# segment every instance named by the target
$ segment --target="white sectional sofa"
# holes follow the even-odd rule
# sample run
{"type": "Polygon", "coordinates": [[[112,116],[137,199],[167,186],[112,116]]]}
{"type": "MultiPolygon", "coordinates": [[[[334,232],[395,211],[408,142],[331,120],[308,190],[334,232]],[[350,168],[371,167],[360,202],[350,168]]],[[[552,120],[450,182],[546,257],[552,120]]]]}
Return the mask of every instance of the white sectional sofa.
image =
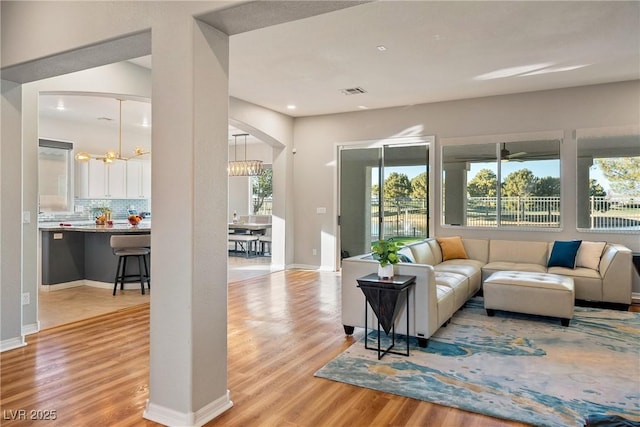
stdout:
{"type": "MultiPolygon", "coordinates": [[[[555,242],[516,241],[481,239],[461,239],[467,257],[443,260],[443,253],[437,240],[433,238],[403,247],[400,252],[412,262],[401,262],[395,265],[395,274],[416,275],[416,284],[409,300],[410,314],[409,335],[418,338],[420,345],[426,345],[428,338],[452,317],[454,313],[464,305],[466,301],[480,290],[483,281],[496,271],[521,271],[558,274],[573,277],[576,299],[604,303],[631,304],[632,262],[632,251],[622,245],[607,243],[595,268],[546,267],[555,242]]],[[[369,253],[344,259],[342,266],[342,323],[347,334],[353,333],[353,327],[363,327],[365,322],[365,297],[357,286],[357,278],[376,272],[378,263],[369,253]]],[[[395,326],[398,333],[406,334],[406,309],[402,307],[395,326]]],[[[368,324],[375,325],[376,319],[370,309],[368,324]]]]}

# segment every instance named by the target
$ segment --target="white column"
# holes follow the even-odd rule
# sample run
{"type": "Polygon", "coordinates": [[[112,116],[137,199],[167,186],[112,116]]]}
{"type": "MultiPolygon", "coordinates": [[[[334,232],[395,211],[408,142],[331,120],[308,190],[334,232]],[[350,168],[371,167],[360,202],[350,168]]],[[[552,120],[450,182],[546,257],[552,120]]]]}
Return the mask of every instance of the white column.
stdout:
{"type": "Polygon", "coordinates": [[[168,425],[201,425],[232,406],[227,388],[227,203],[228,53],[228,36],[187,16],[177,13],[157,20],[152,29],[153,56],[152,209],[154,213],[152,237],[152,271],[149,400],[143,417],[168,425]]]}
{"type": "Polygon", "coordinates": [[[591,208],[590,205],[590,182],[589,178],[590,174],[590,168],[593,164],[593,157],[579,157],[577,163],[577,184],[576,199],[577,221],[577,227],[587,229],[591,228],[590,215],[591,208]]]}

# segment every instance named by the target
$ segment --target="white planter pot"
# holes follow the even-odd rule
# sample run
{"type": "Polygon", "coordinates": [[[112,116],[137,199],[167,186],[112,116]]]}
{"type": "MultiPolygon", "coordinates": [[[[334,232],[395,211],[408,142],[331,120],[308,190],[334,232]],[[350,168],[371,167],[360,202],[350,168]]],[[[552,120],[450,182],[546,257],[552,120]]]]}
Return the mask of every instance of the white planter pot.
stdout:
{"type": "Polygon", "coordinates": [[[388,264],[384,267],[379,264],[378,269],[378,277],[382,279],[388,278],[392,278],[394,275],[394,268],[393,264],[388,264]]]}

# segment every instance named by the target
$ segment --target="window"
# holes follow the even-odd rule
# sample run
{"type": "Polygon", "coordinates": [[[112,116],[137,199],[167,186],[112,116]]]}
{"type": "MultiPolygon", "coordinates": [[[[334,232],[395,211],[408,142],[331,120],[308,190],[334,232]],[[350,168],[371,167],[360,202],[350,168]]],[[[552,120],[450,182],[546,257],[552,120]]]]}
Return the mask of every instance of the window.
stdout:
{"type": "Polygon", "coordinates": [[[511,140],[507,139],[503,142],[449,145],[443,147],[442,161],[443,179],[442,185],[443,203],[443,224],[472,227],[495,227],[556,228],[560,226],[560,139],[537,139],[511,140]]]}
{"type": "Polygon", "coordinates": [[[577,225],[579,229],[610,231],[614,230],[625,231],[633,230],[640,231],[640,128],[636,127],[621,128],[587,129],[577,131],[577,175],[576,179],[577,209],[577,225]]]}
{"type": "Polygon", "coordinates": [[[272,215],[273,172],[272,168],[266,166],[261,175],[251,177],[251,182],[252,196],[251,194],[252,211],[254,215],[272,215]]]}
{"type": "Polygon", "coordinates": [[[38,173],[39,212],[69,212],[73,210],[71,183],[71,156],[73,144],[66,142],[39,139],[38,173]]]}
{"type": "Polygon", "coordinates": [[[341,145],[338,150],[338,184],[340,253],[343,257],[356,253],[370,252],[372,243],[378,240],[391,238],[402,243],[423,239],[429,236],[430,220],[429,213],[430,145],[434,140],[431,136],[419,137],[403,137],[341,145]]]}

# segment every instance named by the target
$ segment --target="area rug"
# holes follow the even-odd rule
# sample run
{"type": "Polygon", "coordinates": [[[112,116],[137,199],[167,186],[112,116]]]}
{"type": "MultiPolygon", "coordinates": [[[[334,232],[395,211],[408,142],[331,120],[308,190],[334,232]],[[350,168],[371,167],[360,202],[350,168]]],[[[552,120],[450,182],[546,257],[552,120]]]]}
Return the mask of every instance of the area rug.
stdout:
{"type": "MultiPolygon", "coordinates": [[[[484,311],[482,298],[474,298],[431,338],[427,348],[418,347],[417,342],[410,344],[410,357],[388,354],[378,361],[376,351],[365,350],[363,338],[314,374],[320,377],[500,418],[541,426],[584,426],[586,418],[602,414],[619,417],[636,422],[640,421],[640,313],[577,307],[569,327],[562,327],[558,319],[500,312],[489,318],[484,311]]],[[[405,337],[396,338],[397,350],[402,351],[405,337]]],[[[369,332],[369,343],[378,336],[376,332],[369,332]]],[[[383,331],[382,347],[389,344],[383,331]]]]}

